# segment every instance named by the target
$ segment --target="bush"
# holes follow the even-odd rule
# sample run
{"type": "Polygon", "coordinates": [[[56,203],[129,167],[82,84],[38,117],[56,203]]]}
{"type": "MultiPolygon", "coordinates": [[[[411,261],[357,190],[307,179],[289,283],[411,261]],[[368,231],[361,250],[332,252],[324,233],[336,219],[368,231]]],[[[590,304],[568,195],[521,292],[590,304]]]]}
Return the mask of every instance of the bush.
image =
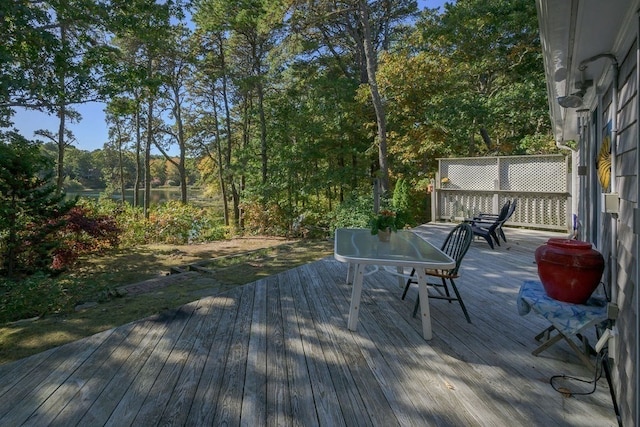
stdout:
{"type": "Polygon", "coordinates": [[[331,221],[330,226],[332,230],[339,228],[347,228],[351,227],[358,228],[368,228],[373,210],[373,201],[369,195],[366,196],[354,194],[352,196],[335,209],[331,216],[331,221]]]}
{"type": "Polygon", "coordinates": [[[299,237],[313,239],[319,239],[328,237],[329,227],[329,222],[325,215],[321,213],[310,211],[306,211],[298,216],[293,222],[290,232],[290,237],[299,237]]]}
{"type": "Polygon", "coordinates": [[[399,224],[411,224],[413,215],[411,214],[415,212],[415,206],[412,205],[411,201],[416,199],[411,194],[411,190],[408,182],[404,178],[400,178],[396,183],[392,198],[392,205],[399,218],[397,218],[399,224]]]}
{"type": "Polygon", "coordinates": [[[87,202],[82,202],[83,204],[74,207],[62,217],[64,226],[55,234],[60,246],[54,250],[51,268],[55,270],[60,270],[72,264],[80,256],[95,253],[102,253],[106,250],[118,247],[120,230],[113,216],[98,212],[94,204],[87,202]]]}
{"type": "Polygon", "coordinates": [[[63,217],[74,205],[76,201],[64,201],[64,195],[58,192],[53,179],[51,159],[42,154],[38,145],[25,139],[16,133],[0,134],[0,231],[0,261],[4,274],[10,277],[17,274],[30,274],[38,270],[49,268],[54,251],[59,247],[58,232],[64,225],[63,217]]]}
{"type": "Polygon", "coordinates": [[[212,236],[220,237],[225,235],[224,228],[219,227],[219,223],[212,215],[211,211],[205,208],[201,208],[188,204],[183,204],[178,201],[169,201],[164,203],[152,206],[149,217],[147,232],[148,242],[176,244],[183,244],[206,241],[212,236]]]}
{"type": "Polygon", "coordinates": [[[271,235],[281,236],[286,235],[289,229],[289,224],[292,222],[286,212],[275,203],[266,207],[257,200],[255,201],[247,201],[241,206],[243,213],[243,221],[245,231],[252,234],[271,235]]]}
{"type": "Polygon", "coordinates": [[[78,192],[83,191],[85,187],[77,180],[66,177],[63,184],[63,187],[66,192],[78,192]]]}

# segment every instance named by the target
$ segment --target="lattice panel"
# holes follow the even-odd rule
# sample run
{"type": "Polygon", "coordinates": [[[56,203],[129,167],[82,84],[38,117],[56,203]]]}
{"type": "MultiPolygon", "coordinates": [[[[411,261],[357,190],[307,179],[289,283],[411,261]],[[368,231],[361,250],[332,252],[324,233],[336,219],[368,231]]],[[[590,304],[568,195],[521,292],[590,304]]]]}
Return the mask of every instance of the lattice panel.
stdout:
{"type": "Polygon", "coordinates": [[[446,178],[445,182],[441,184],[441,188],[446,189],[489,191],[495,190],[533,192],[567,192],[567,184],[568,168],[566,158],[560,154],[552,156],[523,156],[440,159],[440,179],[446,178]]]}
{"type": "Polygon", "coordinates": [[[473,190],[493,190],[495,187],[495,183],[498,178],[498,164],[495,158],[473,158],[469,159],[440,159],[440,178],[448,178],[449,182],[442,185],[442,188],[473,190]]]}
{"type": "Polygon", "coordinates": [[[563,156],[519,156],[500,159],[500,189],[510,191],[556,192],[563,192],[567,191],[567,180],[568,172],[567,163],[563,156]]]}

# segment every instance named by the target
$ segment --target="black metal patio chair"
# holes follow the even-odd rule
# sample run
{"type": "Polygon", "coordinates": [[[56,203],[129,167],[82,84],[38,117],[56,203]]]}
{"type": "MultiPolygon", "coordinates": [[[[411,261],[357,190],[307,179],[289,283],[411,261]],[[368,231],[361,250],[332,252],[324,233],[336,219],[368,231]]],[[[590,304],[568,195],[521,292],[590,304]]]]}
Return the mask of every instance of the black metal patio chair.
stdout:
{"type": "MultiPolygon", "coordinates": [[[[437,292],[430,293],[428,298],[439,299],[444,299],[450,302],[454,301],[458,301],[468,322],[471,323],[469,315],[455,283],[454,279],[459,278],[459,271],[461,263],[471,244],[473,237],[473,233],[470,224],[466,223],[461,223],[454,228],[449,234],[442,245],[441,250],[450,256],[456,263],[452,269],[446,270],[425,270],[426,275],[440,279],[442,283],[434,282],[426,283],[437,292]],[[447,281],[448,281],[456,296],[451,295],[447,281]]],[[[404,300],[412,283],[417,283],[415,276],[415,269],[412,269],[411,276],[407,281],[402,297],[404,300]]],[[[418,296],[413,312],[413,316],[415,316],[419,307],[420,301],[418,296]]]]}

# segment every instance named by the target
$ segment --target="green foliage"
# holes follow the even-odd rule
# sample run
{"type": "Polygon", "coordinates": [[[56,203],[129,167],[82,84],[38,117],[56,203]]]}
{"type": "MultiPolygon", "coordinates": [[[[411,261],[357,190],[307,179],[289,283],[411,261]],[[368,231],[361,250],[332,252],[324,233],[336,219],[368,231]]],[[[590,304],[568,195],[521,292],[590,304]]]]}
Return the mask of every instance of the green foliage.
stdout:
{"type": "Polygon", "coordinates": [[[57,233],[64,225],[63,217],[74,205],[75,201],[64,201],[64,194],[58,192],[52,181],[51,164],[50,159],[41,153],[38,145],[27,140],[14,132],[4,135],[4,141],[0,141],[0,230],[0,259],[5,274],[12,277],[16,272],[29,273],[50,267],[54,252],[61,245],[56,237],[57,233]]]}
{"type": "Polygon", "coordinates": [[[548,107],[535,4],[527,0],[501,1],[471,0],[447,4],[442,14],[424,12],[415,26],[415,31],[406,41],[406,49],[399,49],[381,55],[378,77],[381,92],[388,101],[390,167],[395,174],[414,177],[418,171],[431,172],[435,170],[437,157],[491,155],[510,155],[552,149],[539,144],[534,148],[527,145],[538,141],[538,137],[526,139],[533,135],[549,136],[548,107]]]}
{"type": "Polygon", "coordinates": [[[83,184],[82,184],[78,181],[74,179],[70,179],[68,175],[66,178],[65,176],[63,187],[65,191],[70,192],[79,192],[83,190],[85,188],[83,184]]]}
{"type": "Polygon", "coordinates": [[[154,205],[151,209],[147,226],[147,242],[178,244],[194,243],[223,238],[225,234],[224,229],[220,224],[220,219],[212,216],[212,211],[176,201],[169,201],[161,204],[154,205]]]}
{"type": "Polygon", "coordinates": [[[257,200],[244,202],[241,206],[243,210],[244,228],[245,232],[252,234],[277,235],[286,235],[293,221],[290,215],[276,203],[272,204],[266,207],[257,200]]]}
{"type": "Polygon", "coordinates": [[[152,243],[183,244],[220,240],[228,237],[228,230],[224,225],[216,209],[209,207],[200,207],[175,201],[169,201],[151,206],[149,218],[145,220],[142,207],[134,207],[127,203],[123,204],[115,201],[106,195],[97,201],[83,200],[82,205],[90,208],[94,215],[113,218],[119,231],[119,242],[122,247],[132,247],[139,245],[152,243]]]}
{"type": "Polygon", "coordinates": [[[17,281],[5,278],[0,278],[0,323],[41,316],[68,310],[76,303],[76,293],[65,281],[56,279],[41,272],[17,281]]]}
{"type": "Polygon", "coordinates": [[[399,178],[396,183],[393,194],[392,199],[392,205],[396,210],[401,211],[408,211],[410,208],[411,202],[410,187],[408,181],[404,178],[399,178]]]}
{"type": "Polygon", "coordinates": [[[380,231],[389,229],[391,231],[396,232],[400,228],[404,227],[404,224],[399,213],[393,211],[388,209],[381,209],[378,214],[376,214],[370,219],[369,225],[372,234],[375,235],[380,231]]]}
{"type": "Polygon", "coordinates": [[[332,230],[339,228],[367,228],[369,225],[373,208],[373,201],[370,195],[366,196],[353,193],[348,199],[337,207],[331,216],[330,226],[332,230]]]}
{"type": "MultiPolygon", "coordinates": [[[[286,234],[325,229],[327,223],[366,226],[372,209],[348,210],[352,199],[335,208],[351,191],[368,187],[379,166],[375,114],[371,103],[363,54],[362,29],[352,12],[329,9],[349,6],[327,2],[285,2],[205,0],[192,4],[196,30],[187,44],[176,18],[180,15],[181,2],[115,1],[106,8],[92,0],[75,4],[42,3],[70,19],[70,38],[65,45],[60,39],[57,13],[46,14],[35,5],[3,3],[8,45],[1,48],[1,78],[9,98],[47,102],[52,107],[92,95],[109,93],[109,141],[99,153],[86,153],[67,145],[65,149],[65,173],[73,187],[103,184],[113,189],[132,185],[145,165],[136,163],[141,135],[167,149],[175,138],[194,156],[194,164],[208,159],[201,181],[215,184],[217,193],[228,202],[226,218],[249,233],[286,234]],[[67,73],[70,91],[65,93],[58,79],[36,80],[40,68],[55,77],[67,73]],[[170,89],[190,100],[188,111],[180,109],[170,89]],[[106,44],[94,37],[101,34],[115,35],[106,44]],[[180,70],[190,77],[186,80],[171,72],[180,70]],[[110,47],[118,46],[117,58],[110,47]]],[[[434,174],[437,157],[548,152],[555,149],[549,134],[545,88],[534,3],[526,0],[502,1],[473,0],[448,3],[441,13],[426,10],[416,22],[414,0],[367,1],[373,39],[379,47],[376,80],[386,104],[389,176],[399,177],[393,202],[409,223],[425,219],[427,198],[416,185],[434,174]]],[[[137,208],[113,205],[113,215],[123,232],[122,241],[126,246],[151,241],[195,241],[226,235],[217,218],[181,207],[154,208],[152,222],[143,221],[137,208]],[[189,229],[188,217],[201,218],[189,229]]],[[[151,160],[150,186],[194,181],[160,157],[151,160]]],[[[55,161],[58,140],[46,148],[55,161]]],[[[187,172],[196,168],[186,162],[187,172]]]]}
{"type": "Polygon", "coordinates": [[[412,213],[416,211],[416,200],[419,204],[419,199],[415,198],[411,193],[411,189],[408,181],[404,178],[399,178],[396,183],[392,198],[392,205],[397,215],[398,226],[402,227],[408,224],[415,222],[412,213]]]}
{"type": "Polygon", "coordinates": [[[122,247],[130,247],[142,244],[147,243],[147,230],[146,221],[141,207],[134,207],[128,203],[122,204],[115,201],[111,198],[105,195],[100,197],[95,208],[97,212],[114,216],[117,225],[120,230],[120,243],[122,247]]]}

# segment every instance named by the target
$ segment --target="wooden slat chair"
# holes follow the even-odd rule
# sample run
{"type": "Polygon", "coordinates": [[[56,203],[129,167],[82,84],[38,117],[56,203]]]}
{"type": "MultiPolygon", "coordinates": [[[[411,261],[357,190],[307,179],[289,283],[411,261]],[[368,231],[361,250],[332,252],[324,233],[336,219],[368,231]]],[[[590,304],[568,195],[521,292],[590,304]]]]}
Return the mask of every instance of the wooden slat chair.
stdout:
{"type": "Polygon", "coordinates": [[[498,230],[503,224],[506,221],[511,203],[507,202],[502,208],[497,218],[493,221],[477,220],[468,220],[467,222],[471,227],[473,235],[484,238],[492,249],[494,249],[494,241],[500,247],[500,242],[498,236],[498,230]]]}
{"type": "MultiPolygon", "coordinates": [[[[468,322],[471,323],[469,315],[455,283],[454,279],[459,278],[459,269],[462,261],[469,248],[473,238],[473,234],[471,226],[467,223],[461,223],[454,228],[449,234],[440,249],[456,261],[456,266],[449,270],[425,270],[427,276],[439,278],[442,282],[426,283],[437,292],[429,294],[429,298],[449,300],[449,302],[458,301],[468,322]],[[447,281],[449,282],[456,296],[451,295],[447,281]]],[[[415,276],[415,269],[413,269],[410,277],[407,281],[402,297],[404,299],[412,283],[417,283],[415,276]]],[[[420,301],[418,296],[414,309],[413,316],[415,316],[418,310],[420,301]]]]}

